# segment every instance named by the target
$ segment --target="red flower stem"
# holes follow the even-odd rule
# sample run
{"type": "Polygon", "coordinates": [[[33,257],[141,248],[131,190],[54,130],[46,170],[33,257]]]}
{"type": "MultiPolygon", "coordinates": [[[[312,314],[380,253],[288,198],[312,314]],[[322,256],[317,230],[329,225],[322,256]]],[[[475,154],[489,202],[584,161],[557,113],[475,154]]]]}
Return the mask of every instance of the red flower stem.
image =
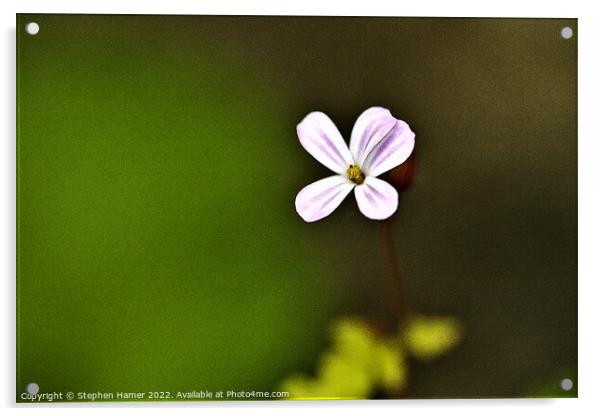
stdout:
{"type": "Polygon", "coordinates": [[[403,324],[406,317],[407,309],[407,297],[398,263],[394,237],[394,215],[388,219],[383,221],[383,244],[385,284],[385,289],[387,293],[385,294],[386,304],[387,323],[390,330],[397,332],[399,329],[399,325],[403,324]]]}

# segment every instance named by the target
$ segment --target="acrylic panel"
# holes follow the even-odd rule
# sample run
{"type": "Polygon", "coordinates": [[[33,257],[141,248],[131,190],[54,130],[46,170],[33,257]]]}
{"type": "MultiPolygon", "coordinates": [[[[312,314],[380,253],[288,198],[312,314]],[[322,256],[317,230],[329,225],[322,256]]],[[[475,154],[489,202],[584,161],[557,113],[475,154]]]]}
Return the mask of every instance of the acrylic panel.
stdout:
{"type": "Polygon", "coordinates": [[[17,18],[17,402],[472,398],[577,397],[577,19],[550,19],[254,16],[184,16],[19,14],[17,18]]]}

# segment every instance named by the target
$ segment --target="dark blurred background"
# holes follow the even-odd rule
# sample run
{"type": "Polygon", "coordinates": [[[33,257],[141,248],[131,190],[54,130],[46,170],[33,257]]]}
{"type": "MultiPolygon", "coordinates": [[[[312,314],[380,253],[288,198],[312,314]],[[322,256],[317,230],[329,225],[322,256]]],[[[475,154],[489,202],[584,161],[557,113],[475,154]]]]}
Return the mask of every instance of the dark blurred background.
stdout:
{"type": "Polygon", "coordinates": [[[299,146],[294,127],[311,110],[327,112],[348,141],[354,121],[363,110],[376,104],[388,108],[416,132],[417,177],[415,185],[402,196],[395,231],[400,265],[413,311],[458,316],[466,330],[464,342],[435,364],[412,366],[407,395],[412,398],[521,396],[556,377],[576,376],[577,344],[577,19],[535,19],[18,15],[18,389],[37,381],[42,391],[128,391],[218,389],[270,390],[292,371],[312,372],[320,351],[327,347],[329,323],[340,315],[378,315],[383,312],[384,282],[379,223],[363,218],[351,196],[328,219],[306,225],[294,211],[294,196],[305,185],[330,173],[299,146]],[[31,37],[22,30],[30,20],[40,24],[40,34],[31,37]],[[576,35],[563,39],[559,31],[569,25],[576,35]]]}

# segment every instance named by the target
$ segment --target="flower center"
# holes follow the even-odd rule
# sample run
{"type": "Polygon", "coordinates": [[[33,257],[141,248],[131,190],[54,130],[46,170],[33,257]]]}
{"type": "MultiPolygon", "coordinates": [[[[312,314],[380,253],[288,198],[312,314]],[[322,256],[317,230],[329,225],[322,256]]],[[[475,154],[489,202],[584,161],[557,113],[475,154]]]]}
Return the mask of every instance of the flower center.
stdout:
{"type": "Polygon", "coordinates": [[[359,185],[363,183],[365,179],[365,175],[362,171],[357,165],[354,164],[349,166],[349,167],[346,171],[347,176],[349,180],[359,185]]]}

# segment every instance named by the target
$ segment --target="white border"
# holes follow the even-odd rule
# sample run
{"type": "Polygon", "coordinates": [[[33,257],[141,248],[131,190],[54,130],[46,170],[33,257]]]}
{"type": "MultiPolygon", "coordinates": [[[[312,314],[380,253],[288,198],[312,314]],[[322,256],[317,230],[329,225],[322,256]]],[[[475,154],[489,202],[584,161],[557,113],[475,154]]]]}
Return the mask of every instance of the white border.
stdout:
{"type": "MultiPolygon", "coordinates": [[[[529,2],[525,0],[486,1],[446,0],[435,1],[419,0],[410,2],[375,0],[353,4],[349,1],[308,0],[291,2],[270,0],[251,1],[239,0],[206,1],[182,0],[150,0],[138,1],[112,0],[97,1],[75,0],[34,0],[9,3],[5,0],[0,4],[3,29],[1,76],[3,96],[0,102],[3,134],[0,151],[1,158],[0,205],[2,290],[0,359],[2,371],[0,378],[0,406],[7,408],[5,414],[29,414],[35,411],[31,406],[14,405],[15,349],[14,345],[15,205],[15,13],[121,13],[144,14],[235,14],[310,15],[355,15],[505,17],[549,17],[580,18],[577,36],[579,43],[579,315],[579,399],[549,400],[468,400],[352,402],[190,403],[177,404],[178,414],[196,414],[209,411],[213,414],[240,414],[242,410],[251,415],[279,414],[283,412],[298,414],[320,411],[331,413],[360,414],[375,410],[384,414],[418,411],[422,414],[471,415],[505,415],[509,412],[529,413],[566,416],[570,412],[577,414],[595,414],[601,407],[597,400],[602,374],[600,363],[602,340],[599,320],[602,291],[602,275],[597,257],[600,251],[597,238],[602,233],[600,217],[602,210],[598,191],[602,186],[599,157],[602,153],[602,137],[598,127],[602,109],[600,105],[602,64],[599,51],[602,38],[602,22],[594,1],[555,1],[529,2]]],[[[39,407],[37,411],[57,415],[102,414],[165,414],[173,404],[105,404],[92,405],[64,405],[39,407]]]]}

